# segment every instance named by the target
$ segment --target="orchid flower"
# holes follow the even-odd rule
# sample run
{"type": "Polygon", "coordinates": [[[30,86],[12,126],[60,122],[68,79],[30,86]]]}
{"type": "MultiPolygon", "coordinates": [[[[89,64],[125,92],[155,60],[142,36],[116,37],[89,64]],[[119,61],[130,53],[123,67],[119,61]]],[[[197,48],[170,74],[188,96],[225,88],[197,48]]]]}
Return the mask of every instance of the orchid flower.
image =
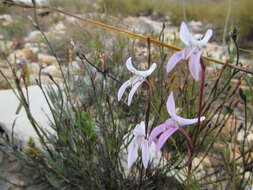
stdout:
{"type": "Polygon", "coordinates": [[[130,105],[132,101],[133,96],[141,84],[145,81],[147,77],[151,75],[156,68],[157,66],[154,62],[149,69],[145,71],[140,71],[134,68],[132,64],[131,57],[127,59],[126,64],[127,69],[134,74],[134,76],[130,78],[130,79],[123,83],[118,92],[118,101],[120,101],[127,87],[131,86],[132,88],[129,94],[128,99],[128,105],[130,105]]]}
{"type": "Polygon", "coordinates": [[[197,82],[200,78],[201,69],[200,60],[201,57],[203,52],[202,52],[201,48],[203,48],[207,43],[212,36],[213,32],[211,29],[208,29],[203,39],[199,40],[194,39],[187,26],[184,22],[181,23],[180,32],[180,38],[187,47],[182,50],[177,52],[172,55],[168,61],[167,66],[167,72],[169,73],[176,65],[178,63],[183,60],[189,60],[189,69],[191,74],[197,82]]]}
{"type": "Polygon", "coordinates": [[[145,137],[145,124],[143,120],[139,125],[138,123],[132,132],[132,133],[134,137],[128,147],[128,168],[131,168],[132,165],[136,160],[138,156],[138,150],[141,149],[142,155],[142,162],[145,169],[147,168],[150,156],[148,141],[145,137]]]}
{"type": "MultiPolygon", "coordinates": [[[[198,122],[198,118],[190,119],[188,119],[178,116],[176,112],[175,101],[174,102],[173,91],[168,98],[166,105],[167,106],[167,110],[171,118],[167,120],[163,123],[154,128],[151,133],[149,137],[149,144],[159,136],[158,143],[157,141],[156,147],[156,151],[160,151],[160,150],[170,136],[174,133],[181,127],[188,125],[194,124],[198,122]]],[[[200,121],[202,121],[206,118],[204,117],[200,117],[200,121]]]]}

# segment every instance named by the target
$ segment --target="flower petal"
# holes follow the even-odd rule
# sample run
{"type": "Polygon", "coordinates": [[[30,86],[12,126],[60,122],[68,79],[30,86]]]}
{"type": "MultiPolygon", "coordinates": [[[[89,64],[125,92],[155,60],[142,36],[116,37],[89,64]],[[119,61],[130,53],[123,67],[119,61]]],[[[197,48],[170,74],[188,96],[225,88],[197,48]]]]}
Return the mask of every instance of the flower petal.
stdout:
{"type": "Polygon", "coordinates": [[[178,63],[182,60],[184,59],[184,50],[180,50],[182,51],[175,52],[169,59],[167,65],[167,73],[171,72],[172,70],[176,65],[178,63]]]}
{"type": "Polygon", "coordinates": [[[144,136],[144,138],[146,134],[145,133],[145,122],[143,121],[139,124],[137,124],[133,131],[133,134],[136,136],[144,136]]]}
{"type": "Polygon", "coordinates": [[[145,78],[153,73],[154,70],[156,69],[157,65],[156,63],[153,63],[149,69],[144,71],[137,70],[137,69],[133,67],[132,63],[131,59],[132,61],[131,57],[129,58],[128,59],[126,63],[127,69],[131,72],[136,75],[139,75],[145,78]]]}
{"type": "Polygon", "coordinates": [[[167,110],[169,114],[172,118],[176,118],[177,114],[176,113],[175,101],[174,100],[173,92],[171,92],[168,98],[166,105],[167,106],[167,110]]]}
{"type": "Polygon", "coordinates": [[[150,144],[151,143],[152,143],[153,140],[163,132],[166,128],[167,124],[165,123],[163,123],[159,125],[152,130],[148,140],[150,144]]]}
{"type": "Polygon", "coordinates": [[[180,28],[180,38],[186,46],[192,45],[191,44],[193,40],[192,34],[190,32],[186,24],[184,23],[186,22],[182,22],[180,28]]]}
{"type": "Polygon", "coordinates": [[[171,126],[170,128],[166,130],[167,131],[163,133],[159,138],[156,149],[157,151],[158,153],[162,147],[170,136],[179,129],[177,128],[179,127],[171,126]]]}
{"type": "Polygon", "coordinates": [[[138,156],[138,152],[136,151],[138,151],[138,147],[136,143],[135,144],[135,139],[129,144],[128,149],[128,168],[131,168],[132,165],[136,160],[138,156]]]}
{"type": "Polygon", "coordinates": [[[125,92],[126,88],[131,85],[131,79],[128,80],[122,84],[118,92],[118,101],[120,101],[122,97],[124,92],[125,92]]]}
{"type": "Polygon", "coordinates": [[[201,68],[200,61],[202,53],[202,51],[198,51],[198,52],[191,55],[189,59],[189,69],[192,76],[196,81],[199,81],[201,73],[201,68]]]}
{"type": "Polygon", "coordinates": [[[144,81],[142,78],[141,80],[135,83],[130,92],[128,98],[128,106],[131,104],[133,96],[139,87],[144,81]]]}
{"type": "Polygon", "coordinates": [[[148,141],[146,140],[145,139],[141,147],[142,149],[142,160],[145,170],[147,168],[149,160],[150,154],[149,156],[149,152],[148,141]]]}
{"type": "Polygon", "coordinates": [[[146,78],[147,77],[153,73],[157,66],[157,64],[155,63],[153,63],[148,70],[144,71],[138,71],[139,75],[140,75],[146,78]]]}
{"type": "MultiPolygon", "coordinates": [[[[177,116],[176,120],[180,126],[190,125],[194,124],[198,122],[198,118],[191,119],[187,119],[179,116],[177,116]]],[[[201,123],[204,119],[205,121],[205,117],[200,117],[200,121],[201,123]]]]}
{"type": "Polygon", "coordinates": [[[213,34],[213,30],[212,29],[208,29],[203,39],[199,41],[198,42],[199,47],[201,48],[205,46],[212,36],[213,34]]]}
{"type": "Polygon", "coordinates": [[[157,160],[161,160],[160,159],[162,155],[161,156],[161,151],[157,152],[156,149],[156,144],[153,140],[152,142],[149,146],[150,158],[150,160],[156,158],[157,160]]]}
{"type": "Polygon", "coordinates": [[[126,62],[126,66],[128,70],[134,74],[135,74],[139,71],[135,69],[132,64],[132,59],[133,58],[129,57],[126,62]]]}

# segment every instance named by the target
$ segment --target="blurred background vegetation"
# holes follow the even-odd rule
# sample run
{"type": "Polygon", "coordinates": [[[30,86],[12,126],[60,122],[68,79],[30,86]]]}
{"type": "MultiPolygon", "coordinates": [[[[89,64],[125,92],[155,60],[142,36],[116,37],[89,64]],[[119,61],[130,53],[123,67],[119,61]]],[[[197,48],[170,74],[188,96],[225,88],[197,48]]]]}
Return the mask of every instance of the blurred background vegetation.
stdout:
{"type": "Polygon", "coordinates": [[[252,46],[253,34],[253,0],[157,0],[138,0],[137,2],[134,0],[104,0],[100,3],[104,6],[102,6],[106,12],[110,13],[128,15],[138,15],[142,14],[146,15],[154,13],[154,12],[162,17],[163,16],[169,16],[172,21],[176,24],[178,24],[183,20],[195,20],[214,25],[216,29],[215,31],[221,40],[227,16],[228,18],[228,32],[235,26],[239,29],[240,36],[239,38],[241,43],[245,46],[252,46]],[[230,14],[228,13],[231,6],[230,14]]]}
{"type": "MultiPolygon", "coordinates": [[[[204,22],[206,24],[212,24],[215,29],[215,39],[222,41],[225,23],[228,22],[227,31],[231,31],[233,27],[237,27],[239,34],[239,43],[245,48],[253,47],[253,0],[137,0],[93,0],[95,1],[87,0],[45,0],[45,2],[54,7],[60,7],[66,10],[76,13],[82,13],[93,12],[95,11],[117,16],[127,16],[129,15],[134,16],[145,15],[147,16],[155,14],[157,19],[168,16],[174,24],[178,25],[183,20],[191,21],[192,20],[204,22]]],[[[8,12],[8,8],[0,8],[0,14],[8,12]]]]}

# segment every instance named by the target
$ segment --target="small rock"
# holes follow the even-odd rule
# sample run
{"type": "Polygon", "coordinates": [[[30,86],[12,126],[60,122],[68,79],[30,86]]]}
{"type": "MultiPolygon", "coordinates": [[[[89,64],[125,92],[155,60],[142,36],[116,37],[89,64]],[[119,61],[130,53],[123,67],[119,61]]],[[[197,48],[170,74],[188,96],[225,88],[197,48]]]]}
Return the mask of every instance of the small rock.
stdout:
{"type": "MultiPolygon", "coordinates": [[[[227,120],[227,121],[223,127],[221,131],[221,135],[223,135],[223,137],[228,138],[226,137],[231,137],[231,134],[235,133],[236,128],[238,128],[238,124],[239,126],[238,122],[235,121],[235,118],[231,117],[227,120]]],[[[219,118],[219,115],[215,115],[213,118],[213,122],[214,121],[218,120],[216,119],[219,118]]]]}
{"type": "Polygon", "coordinates": [[[50,65],[57,63],[57,61],[55,57],[53,56],[48,55],[44,54],[38,54],[38,58],[39,62],[43,64],[50,65]]]}
{"type": "Polygon", "coordinates": [[[2,26],[6,26],[12,24],[13,23],[13,19],[11,15],[7,14],[3,14],[5,15],[0,15],[0,20],[4,20],[2,22],[2,26]]]}
{"type": "Polygon", "coordinates": [[[60,22],[53,27],[55,28],[53,28],[56,33],[65,33],[65,30],[66,28],[63,22],[60,22]]]}
{"type": "Polygon", "coordinates": [[[25,41],[34,42],[38,42],[42,39],[41,32],[39,31],[32,31],[32,33],[31,31],[25,39],[24,38],[25,41]]]}
{"type": "Polygon", "coordinates": [[[194,175],[197,179],[201,178],[204,174],[205,171],[204,170],[203,164],[201,162],[200,164],[201,158],[195,157],[192,161],[192,168],[195,169],[198,165],[198,167],[194,173],[194,175]]]}
{"type": "Polygon", "coordinates": [[[47,67],[43,69],[42,68],[42,73],[45,74],[49,74],[53,76],[54,77],[61,77],[61,73],[59,69],[54,65],[51,65],[47,67]]]}
{"type": "Polygon", "coordinates": [[[240,131],[237,136],[237,140],[239,143],[243,143],[244,140],[245,142],[245,144],[250,147],[253,145],[253,134],[251,133],[252,134],[247,134],[245,138],[245,134],[244,131],[240,131]]]}
{"type": "Polygon", "coordinates": [[[22,187],[17,187],[13,186],[15,187],[11,187],[7,190],[24,190],[24,188],[22,187]]]}
{"type": "Polygon", "coordinates": [[[0,164],[3,162],[4,158],[4,154],[1,150],[0,152],[0,164]]]}
{"type": "Polygon", "coordinates": [[[230,143],[225,147],[224,148],[224,152],[223,152],[225,157],[228,161],[233,162],[235,161],[235,163],[240,164],[244,161],[243,160],[241,156],[240,147],[239,145],[231,143],[230,143]]]}
{"type": "MultiPolygon", "coordinates": [[[[0,120],[1,126],[8,136],[11,137],[13,136],[14,144],[21,148],[25,148],[31,137],[32,137],[34,141],[38,148],[41,147],[40,141],[37,134],[34,129],[30,122],[24,109],[25,108],[21,108],[20,113],[16,114],[17,107],[19,106],[19,101],[15,95],[12,90],[0,90],[0,104],[5,109],[0,109],[0,116],[1,114],[0,120]],[[13,126],[13,122],[16,121],[14,128],[13,126]]],[[[28,88],[29,96],[30,110],[34,118],[42,128],[52,134],[55,134],[55,132],[50,126],[49,120],[52,120],[52,115],[44,95],[41,90],[38,86],[29,86],[28,88]]]]}
{"type": "Polygon", "coordinates": [[[23,168],[21,162],[19,161],[17,161],[11,165],[8,170],[8,172],[15,173],[20,172],[22,169],[23,168]]]}
{"type": "Polygon", "coordinates": [[[203,159],[202,164],[204,167],[205,168],[211,168],[212,166],[212,164],[208,156],[207,156],[203,159]]]}
{"type": "Polygon", "coordinates": [[[251,147],[253,144],[253,134],[249,134],[246,138],[246,140],[249,144],[250,145],[247,145],[251,147]]]}
{"type": "Polygon", "coordinates": [[[65,35],[66,31],[66,27],[64,23],[63,22],[59,22],[59,23],[55,25],[50,28],[49,32],[46,33],[46,34],[50,40],[51,38],[54,39],[62,40],[63,37],[67,37],[65,35]]]}
{"type": "Polygon", "coordinates": [[[17,161],[17,159],[14,155],[10,155],[8,158],[9,161],[12,162],[17,161]]]}
{"type": "Polygon", "coordinates": [[[248,171],[244,173],[245,180],[246,179],[247,179],[251,178],[252,174],[253,173],[248,171]]]}
{"type": "Polygon", "coordinates": [[[10,87],[8,83],[5,79],[0,78],[0,89],[9,89],[10,87]]]}
{"type": "Polygon", "coordinates": [[[40,48],[37,43],[25,43],[24,48],[32,50],[35,54],[38,54],[40,50],[40,48]]]}
{"type": "Polygon", "coordinates": [[[11,63],[15,63],[16,60],[16,63],[20,63],[26,61],[26,62],[30,60],[36,59],[37,57],[37,55],[30,49],[25,49],[27,48],[23,49],[17,50],[8,56],[8,58],[11,63]]]}
{"type": "Polygon", "coordinates": [[[8,52],[13,48],[14,42],[13,41],[1,40],[0,43],[0,52],[8,52]]]}
{"type": "Polygon", "coordinates": [[[245,190],[253,190],[253,185],[251,186],[252,185],[247,185],[245,188],[245,190]]]}
{"type": "Polygon", "coordinates": [[[253,152],[250,152],[250,156],[252,162],[253,160],[253,152]]]}
{"type": "Polygon", "coordinates": [[[32,63],[28,65],[28,70],[30,74],[38,76],[36,75],[38,75],[40,70],[40,66],[36,63],[32,63]]]}
{"type": "Polygon", "coordinates": [[[23,187],[26,185],[25,181],[24,181],[20,179],[15,179],[15,177],[12,181],[11,179],[11,183],[16,184],[14,185],[21,186],[18,188],[23,187]]]}
{"type": "Polygon", "coordinates": [[[142,16],[139,17],[129,17],[125,18],[123,22],[130,27],[130,29],[134,30],[140,33],[147,33],[151,34],[152,33],[157,33],[155,34],[162,32],[163,22],[155,21],[148,17],[142,16]]]}

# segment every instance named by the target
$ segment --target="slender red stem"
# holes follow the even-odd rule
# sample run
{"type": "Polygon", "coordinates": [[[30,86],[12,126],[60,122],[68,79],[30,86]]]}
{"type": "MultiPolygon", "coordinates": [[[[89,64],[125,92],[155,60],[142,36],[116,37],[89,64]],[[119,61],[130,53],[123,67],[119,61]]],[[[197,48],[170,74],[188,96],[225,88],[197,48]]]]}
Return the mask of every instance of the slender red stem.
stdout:
{"type": "MultiPolygon", "coordinates": [[[[147,138],[148,127],[150,112],[151,103],[152,99],[152,84],[151,86],[150,82],[148,77],[145,81],[145,82],[147,86],[147,102],[148,102],[146,111],[145,116],[145,133],[146,131],[145,137],[147,138]]],[[[150,44],[150,39],[148,36],[147,40],[148,44],[148,67],[150,67],[151,63],[151,55],[150,48],[151,50],[150,46],[151,42],[150,44]]],[[[142,164],[141,165],[140,177],[139,188],[137,189],[141,190],[143,181],[143,173],[144,168],[142,164]]]]}
{"type": "Polygon", "coordinates": [[[194,132],[193,141],[193,150],[195,147],[195,145],[200,132],[200,120],[203,107],[202,105],[203,105],[204,94],[205,80],[205,66],[203,62],[203,60],[201,57],[201,61],[200,63],[202,68],[201,73],[201,83],[199,99],[198,117],[198,120],[196,128],[194,132]]]}
{"type": "Polygon", "coordinates": [[[195,149],[197,140],[200,133],[200,120],[203,107],[204,92],[205,82],[205,66],[203,62],[203,59],[201,58],[200,62],[202,70],[201,71],[201,83],[199,99],[198,117],[198,120],[196,128],[194,132],[192,144],[192,149],[188,163],[188,172],[187,181],[187,185],[189,185],[191,177],[192,164],[193,156],[195,149]]]}

